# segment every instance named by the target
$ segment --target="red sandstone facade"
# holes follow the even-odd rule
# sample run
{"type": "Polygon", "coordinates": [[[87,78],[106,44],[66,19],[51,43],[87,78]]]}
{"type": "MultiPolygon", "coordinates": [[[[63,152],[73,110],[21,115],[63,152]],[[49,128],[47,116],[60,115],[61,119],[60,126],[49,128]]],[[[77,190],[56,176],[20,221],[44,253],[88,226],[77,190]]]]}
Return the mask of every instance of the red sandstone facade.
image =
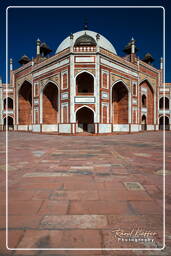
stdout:
{"type": "Polygon", "coordinates": [[[144,130],[156,130],[163,129],[163,124],[166,123],[166,129],[170,129],[170,108],[169,101],[171,93],[171,84],[167,84],[165,89],[162,84],[162,64],[160,70],[141,60],[136,55],[134,39],[132,40],[130,53],[123,57],[118,56],[112,44],[103,36],[91,31],[87,30],[78,32],[66,38],[59,46],[54,56],[46,58],[40,54],[40,45],[38,40],[37,47],[37,57],[13,71],[11,64],[10,79],[11,83],[8,87],[8,100],[2,92],[3,110],[2,120],[4,125],[6,121],[5,113],[8,112],[8,123],[16,130],[39,132],[47,132],[68,133],[72,134],[84,132],[95,133],[136,132],[144,130]],[[6,103],[3,101],[8,101],[8,109],[6,109],[6,103]]]}

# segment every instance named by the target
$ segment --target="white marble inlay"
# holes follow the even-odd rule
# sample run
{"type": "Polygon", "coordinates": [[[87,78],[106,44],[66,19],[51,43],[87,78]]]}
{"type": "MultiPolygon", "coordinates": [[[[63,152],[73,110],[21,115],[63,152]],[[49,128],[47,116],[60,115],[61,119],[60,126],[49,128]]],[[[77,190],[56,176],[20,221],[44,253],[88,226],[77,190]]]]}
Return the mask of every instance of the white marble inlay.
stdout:
{"type": "Polygon", "coordinates": [[[56,131],[57,133],[58,129],[58,125],[56,124],[43,124],[42,127],[42,132],[47,132],[56,131]]]}
{"type": "Polygon", "coordinates": [[[111,124],[99,124],[99,133],[111,133],[112,129],[112,128],[111,124]]]}
{"type": "Polygon", "coordinates": [[[76,96],[75,99],[75,103],[95,103],[95,97],[84,97],[76,96]]]}
{"type": "Polygon", "coordinates": [[[147,125],[147,130],[154,130],[154,125],[147,125]]]}
{"type": "Polygon", "coordinates": [[[102,63],[114,68],[124,72],[133,76],[138,77],[138,74],[137,73],[122,67],[109,61],[102,58],[101,59],[101,63],[102,63]]]}
{"type": "Polygon", "coordinates": [[[5,113],[9,114],[13,114],[15,112],[12,110],[5,110],[4,109],[3,114],[7,114],[5,113]]]}
{"type": "Polygon", "coordinates": [[[165,114],[163,113],[167,114],[170,114],[170,111],[168,110],[159,110],[160,115],[161,114],[165,114]]]}
{"type": "Polygon", "coordinates": [[[13,89],[3,89],[3,92],[13,92],[13,89]]]}
{"type": "Polygon", "coordinates": [[[133,99],[132,102],[133,104],[137,104],[137,99],[133,99]]]}
{"type": "Polygon", "coordinates": [[[59,67],[68,63],[69,63],[69,59],[64,59],[66,60],[63,60],[51,66],[40,71],[33,74],[33,77],[36,77],[50,71],[59,67]]]}
{"type": "Polygon", "coordinates": [[[144,111],[146,113],[147,112],[147,108],[143,108],[141,109],[143,113],[144,111]]]}
{"type": "Polygon", "coordinates": [[[76,57],[76,60],[74,61],[79,62],[94,62],[94,57],[76,57]]]}
{"type": "Polygon", "coordinates": [[[102,92],[102,94],[101,98],[104,99],[108,99],[109,98],[109,94],[106,92],[102,92]]]}
{"type": "Polygon", "coordinates": [[[138,132],[139,130],[139,125],[135,124],[131,124],[131,132],[138,132]]]}
{"type": "Polygon", "coordinates": [[[145,92],[146,93],[147,92],[147,88],[141,87],[141,92],[145,92]]]}
{"type": "Polygon", "coordinates": [[[59,124],[59,132],[62,133],[71,133],[71,124],[59,124]]]}
{"type": "Polygon", "coordinates": [[[68,99],[68,92],[66,92],[64,93],[61,94],[61,99],[68,99]]]}
{"type": "Polygon", "coordinates": [[[34,104],[38,104],[39,102],[39,100],[38,99],[34,99],[34,104]]]}
{"type": "Polygon", "coordinates": [[[113,127],[113,131],[117,131],[122,132],[123,131],[124,132],[128,132],[129,130],[129,125],[127,124],[114,124],[113,127]]]}
{"type": "Polygon", "coordinates": [[[164,90],[164,88],[160,88],[160,92],[165,92],[163,91],[169,92],[169,88],[165,88],[164,90]]]}
{"type": "Polygon", "coordinates": [[[35,123],[32,127],[32,131],[35,132],[40,132],[40,125],[38,124],[35,125],[35,123]]]}

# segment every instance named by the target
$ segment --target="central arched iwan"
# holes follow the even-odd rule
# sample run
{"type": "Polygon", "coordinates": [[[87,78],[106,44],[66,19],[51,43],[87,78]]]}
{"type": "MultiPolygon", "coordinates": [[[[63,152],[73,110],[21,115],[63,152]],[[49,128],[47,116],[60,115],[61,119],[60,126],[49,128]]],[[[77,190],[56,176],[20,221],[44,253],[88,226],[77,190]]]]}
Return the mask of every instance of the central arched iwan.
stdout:
{"type": "Polygon", "coordinates": [[[19,124],[26,125],[31,124],[32,122],[32,86],[30,82],[26,81],[24,81],[24,82],[21,87],[20,86],[18,97],[19,95],[19,124]]]}
{"type": "Polygon", "coordinates": [[[43,123],[46,124],[54,124],[58,123],[58,94],[59,94],[57,86],[51,82],[49,82],[45,87],[43,90],[43,123]]]}
{"type": "Polygon", "coordinates": [[[124,84],[123,82],[119,82],[115,84],[112,89],[112,115],[113,123],[116,124],[128,124],[128,90],[124,84]]]}

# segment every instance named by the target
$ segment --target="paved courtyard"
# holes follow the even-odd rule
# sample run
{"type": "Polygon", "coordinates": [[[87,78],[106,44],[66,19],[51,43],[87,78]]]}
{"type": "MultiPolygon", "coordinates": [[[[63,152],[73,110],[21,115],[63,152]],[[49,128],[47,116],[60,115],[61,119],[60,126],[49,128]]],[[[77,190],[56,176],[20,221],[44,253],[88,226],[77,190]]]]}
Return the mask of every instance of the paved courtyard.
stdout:
{"type": "Polygon", "coordinates": [[[35,248],[39,250],[5,250],[5,133],[0,133],[1,138],[1,187],[1,221],[0,238],[1,250],[0,255],[89,255],[138,255],[162,255],[167,256],[171,255],[171,185],[171,138],[171,132],[166,132],[166,206],[167,220],[166,232],[167,248],[163,251],[123,251],[101,250],[101,248],[161,248],[163,236],[163,205],[162,198],[163,188],[162,165],[163,153],[161,132],[152,132],[135,134],[104,136],[67,136],[47,135],[17,132],[9,132],[9,148],[8,152],[9,162],[8,172],[9,180],[8,207],[9,213],[8,224],[9,222],[8,243],[9,248],[35,248]],[[90,250],[82,251],[66,250],[62,248],[100,248],[91,252],[90,250]],[[60,250],[51,251],[46,248],[61,248],[60,250]],[[47,249],[43,251],[41,247],[47,249]],[[132,241],[127,240],[131,237],[132,241]],[[141,241],[135,239],[143,239],[141,241]]]}

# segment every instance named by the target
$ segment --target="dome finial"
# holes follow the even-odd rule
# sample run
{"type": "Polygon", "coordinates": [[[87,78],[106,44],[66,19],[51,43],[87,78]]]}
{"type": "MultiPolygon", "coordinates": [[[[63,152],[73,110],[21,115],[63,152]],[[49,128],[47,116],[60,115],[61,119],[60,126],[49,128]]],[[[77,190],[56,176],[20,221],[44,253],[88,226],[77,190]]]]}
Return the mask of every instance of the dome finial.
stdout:
{"type": "Polygon", "coordinates": [[[84,20],[84,27],[83,25],[84,30],[88,30],[88,24],[87,17],[85,17],[84,20]]]}

